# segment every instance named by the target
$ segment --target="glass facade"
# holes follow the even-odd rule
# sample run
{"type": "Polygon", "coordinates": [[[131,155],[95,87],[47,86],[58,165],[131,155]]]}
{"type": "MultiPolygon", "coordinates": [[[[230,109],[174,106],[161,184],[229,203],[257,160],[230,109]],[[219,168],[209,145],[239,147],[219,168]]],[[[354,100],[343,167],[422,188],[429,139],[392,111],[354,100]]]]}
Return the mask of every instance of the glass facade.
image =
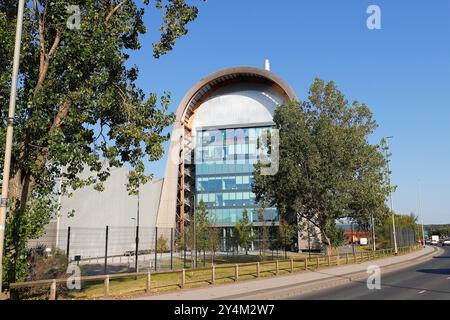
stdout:
{"type": "MultiPolygon", "coordinates": [[[[205,130],[197,132],[195,168],[196,172],[196,200],[197,204],[202,200],[206,204],[209,213],[217,225],[230,226],[241,220],[243,210],[247,209],[250,221],[257,222],[258,218],[256,208],[255,196],[251,189],[253,178],[254,165],[258,162],[260,151],[258,144],[259,139],[264,132],[270,130],[270,127],[253,127],[251,128],[244,128],[205,130]]],[[[265,214],[266,221],[278,221],[278,211],[274,208],[267,208],[265,214]]]]}

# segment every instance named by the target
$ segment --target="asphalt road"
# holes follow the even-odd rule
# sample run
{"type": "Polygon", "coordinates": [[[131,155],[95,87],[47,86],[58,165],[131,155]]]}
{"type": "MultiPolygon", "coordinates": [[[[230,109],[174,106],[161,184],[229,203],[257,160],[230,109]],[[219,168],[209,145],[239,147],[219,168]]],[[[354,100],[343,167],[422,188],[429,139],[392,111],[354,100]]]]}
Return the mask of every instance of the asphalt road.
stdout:
{"type": "Polygon", "coordinates": [[[385,273],[381,272],[381,289],[377,290],[368,290],[366,280],[354,281],[349,284],[339,286],[333,288],[320,290],[296,296],[289,299],[292,300],[303,300],[307,299],[314,300],[450,300],[450,247],[444,247],[444,252],[423,263],[408,267],[395,271],[385,273]]]}

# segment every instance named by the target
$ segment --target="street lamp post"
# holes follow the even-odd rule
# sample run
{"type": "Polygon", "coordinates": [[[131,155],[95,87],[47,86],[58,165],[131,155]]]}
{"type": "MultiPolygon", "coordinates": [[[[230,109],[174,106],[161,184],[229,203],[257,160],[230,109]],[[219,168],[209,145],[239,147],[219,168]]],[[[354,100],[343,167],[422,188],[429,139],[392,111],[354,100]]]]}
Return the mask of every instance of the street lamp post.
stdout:
{"type": "MultiPolygon", "coordinates": [[[[393,237],[394,245],[394,253],[397,254],[398,254],[398,250],[396,232],[395,219],[395,215],[393,207],[393,202],[392,193],[390,189],[389,191],[390,203],[390,207],[392,214],[393,237]]],[[[389,187],[391,186],[390,169],[389,161],[387,161],[387,167],[389,178],[389,187]]],[[[388,150],[389,149],[389,145],[388,140],[394,138],[391,136],[385,138],[386,144],[388,150]]],[[[386,151],[386,157],[387,155],[387,150],[386,151]]]]}
{"type": "Polygon", "coordinates": [[[7,130],[4,161],[3,172],[3,177],[0,206],[0,293],[3,289],[3,263],[2,265],[3,257],[3,253],[5,229],[6,214],[8,205],[9,182],[11,158],[13,138],[13,129],[15,113],[17,89],[17,81],[19,69],[19,65],[22,33],[23,16],[25,0],[19,0],[18,9],[14,53],[12,73],[10,97],[7,124],[7,130]]]}
{"type": "Polygon", "coordinates": [[[421,226],[421,231],[422,237],[421,242],[423,247],[425,247],[425,234],[424,230],[423,219],[421,209],[421,190],[420,179],[418,179],[418,188],[417,193],[418,207],[418,216],[421,221],[422,221],[421,226]]]}
{"type": "Polygon", "coordinates": [[[136,218],[131,218],[131,219],[136,221],[135,236],[135,269],[136,273],[139,272],[139,267],[138,263],[139,251],[138,253],[139,247],[139,241],[140,213],[140,198],[139,189],[138,187],[137,196],[137,207],[136,218]]]}

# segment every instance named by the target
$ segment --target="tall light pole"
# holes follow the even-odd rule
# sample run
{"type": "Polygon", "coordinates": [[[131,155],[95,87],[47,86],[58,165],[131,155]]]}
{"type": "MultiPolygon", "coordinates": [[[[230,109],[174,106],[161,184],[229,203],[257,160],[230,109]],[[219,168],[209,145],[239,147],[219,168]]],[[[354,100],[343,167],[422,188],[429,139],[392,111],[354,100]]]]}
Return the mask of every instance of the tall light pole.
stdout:
{"type": "MultiPolygon", "coordinates": [[[[395,213],[393,207],[393,202],[392,193],[390,189],[389,191],[390,203],[390,207],[392,214],[393,237],[394,245],[394,253],[397,254],[398,254],[398,250],[396,234],[395,219],[395,213]]],[[[387,167],[389,178],[389,187],[391,187],[390,168],[389,161],[387,161],[387,167]]],[[[393,136],[389,136],[384,138],[386,142],[387,149],[390,149],[389,148],[389,144],[388,140],[393,138],[393,136]]],[[[387,157],[387,150],[386,151],[386,159],[387,157]]]]}
{"type": "Polygon", "coordinates": [[[420,195],[421,197],[420,188],[420,179],[418,179],[418,188],[417,192],[418,210],[418,218],[422,221],[421,225],[422,241],[421,240],[423,247],[425,247],[425,235],[424,231],[423,218],[421,212],[421,200],[420,195]]]}
{"type": "Polygon", "coordinates": [[[9,182],[11,158],[13,138],[13,129],[15,113],[17,89],[17,81],[19,69],[19,65],[22,33],[23,18],[24,6],[25,0],[19,0],[18,9],[14,51],[11,87],[7,125],[7,130],[5,150],[3,173],[3,177],[0,206],[0,293],[3,289],[3,263],[2,265],[3,257],[4,238],[6,215],[8,204],[9,182]]]}

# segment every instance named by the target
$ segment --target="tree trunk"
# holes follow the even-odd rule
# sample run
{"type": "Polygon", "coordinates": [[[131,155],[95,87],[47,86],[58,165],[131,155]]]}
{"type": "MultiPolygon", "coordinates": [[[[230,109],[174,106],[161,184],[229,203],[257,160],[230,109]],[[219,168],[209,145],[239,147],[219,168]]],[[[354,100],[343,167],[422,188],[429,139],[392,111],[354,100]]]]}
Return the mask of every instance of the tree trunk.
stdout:
{"type": "Polygon", "coordinates": [[[23,247],[23,243],[21,243],[22,229],[22,222],[23,214],[25,211],[27,202],[31,194],[31,188],[33,184],[33,180],[30,173],[24,173],[18,169],[10,181],[11,192],[8,197],[12,200],[9,213],[12,217],[11,221],[11,225],[13,237],[11,242],[12,260],[11,267],[8,274],[8,280],[10,284],[17,281],[16,273],[17,267],[23,247]]]}
{"type": "Polygon", "coordinates": [[[324,234],[326,233],[322,233],[324,241],[325,247],[325,252],[327,256],[331,256],[332,252],[332,244],[329,237],[324,234]]]}

